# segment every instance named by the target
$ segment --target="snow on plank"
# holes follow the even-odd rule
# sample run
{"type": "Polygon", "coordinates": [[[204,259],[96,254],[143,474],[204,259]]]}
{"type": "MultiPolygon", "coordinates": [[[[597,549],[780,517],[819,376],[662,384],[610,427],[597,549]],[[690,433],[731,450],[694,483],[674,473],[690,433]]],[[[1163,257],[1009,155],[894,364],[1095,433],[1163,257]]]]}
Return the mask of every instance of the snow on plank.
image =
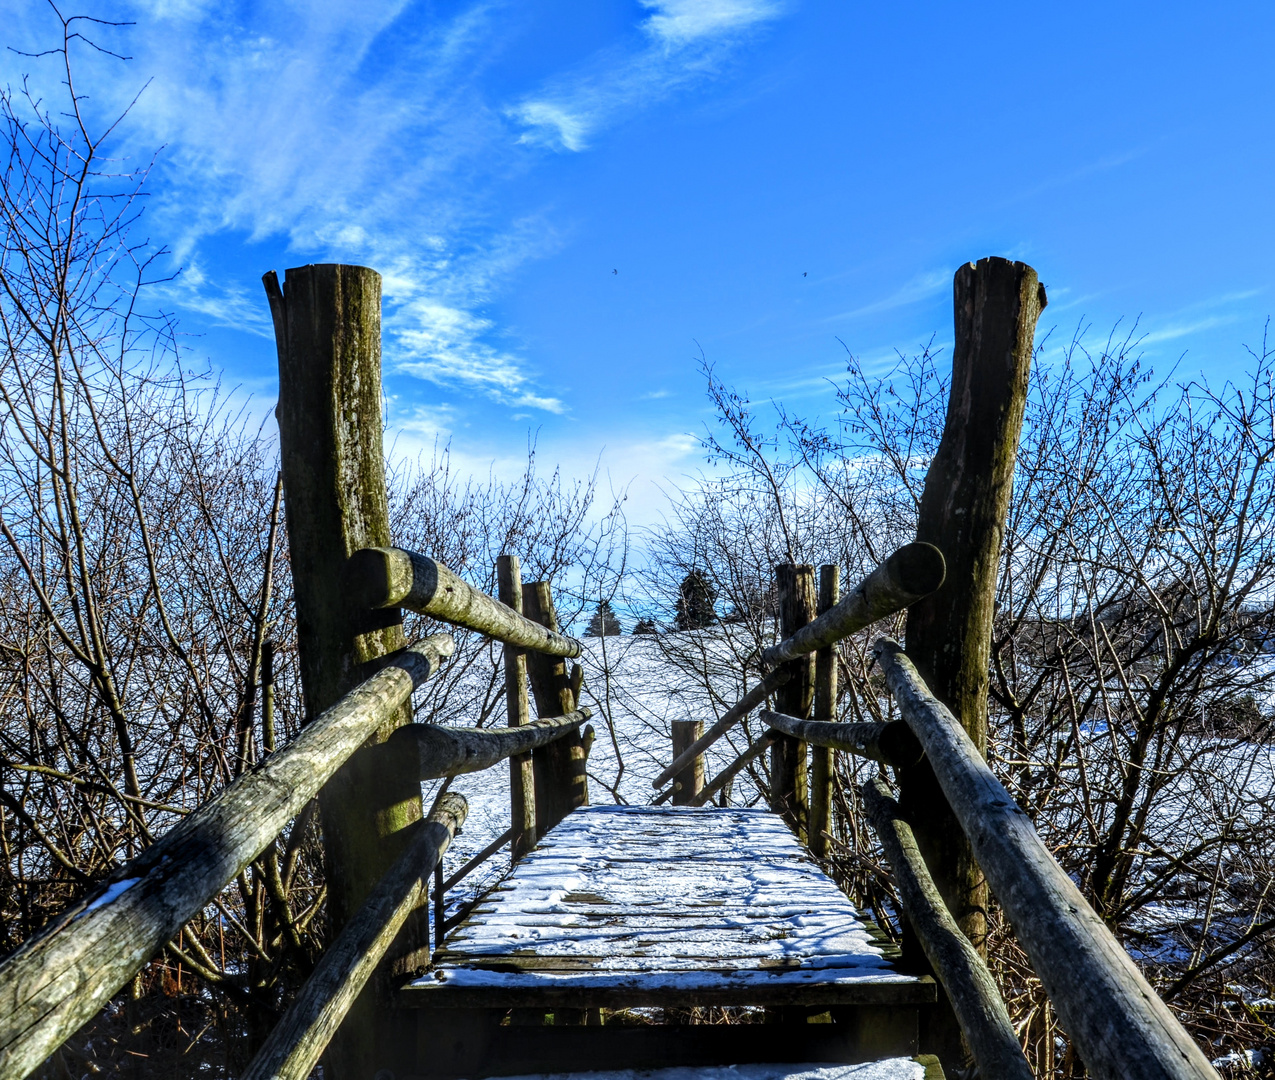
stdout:
{"type": "Polygon", "coordinates": [[[422,1005],[539,1004],[547,995],[559,1004],[587,1000],[591,1004],[912,1004],[935,999],[931,981],[901,974],[892,966],[888,944],[804,851],[779,817],[764,811],[708,808],[594,807],[574,811],[505,877],[449,937],[432,973],[409,986],[407,996],[422,1005]]]}

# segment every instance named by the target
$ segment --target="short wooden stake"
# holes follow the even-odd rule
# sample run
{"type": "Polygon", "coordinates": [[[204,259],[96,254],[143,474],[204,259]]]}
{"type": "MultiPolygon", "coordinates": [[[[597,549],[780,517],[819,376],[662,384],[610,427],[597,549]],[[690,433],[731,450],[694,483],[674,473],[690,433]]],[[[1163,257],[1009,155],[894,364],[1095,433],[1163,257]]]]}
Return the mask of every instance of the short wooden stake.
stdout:
{"type": "MultiPolygon", "coordinates": [[[[830,829],[833,779],[833,750],[827,747],[811,746],[809,849],[814,856],[821,858],[827,855],[826,831],[830,829]]],[[[814,701],[812,720],[830,722],[837,720],[837,673],[835,645],[831,644],[816,652],[814,701]]],[[[820,615],[836,606],[839,601],[839,567],[833,563],[820,566],[818,609],[820,615]]]]}
{"type": "MultiPolygon", "coordinates": [[[[704,759],[701,753],[676,775],[675,780],[676,785],[672,800],[675,805],[689,806],[698,804],[697,797],[703,788],[705,779],[704,759]]],[[[675,760],[703,734],[703,721],[675,720],[672,724],[672,737],[673,755],[675,760]]]]}
{"type": "MultiPolygon", "coordinates": [[[[511,861],[516,862],[537,843],[534,779],[531,753],[510,758],[511,823],[513,834],[511,861]]],[[[508,723],[511,727],[525,724],[530,720],[526,652],[506,643],[503,653],[508,723]]],[[[497,559],[498,596],[501,601],[521,614],[523,608],[520,564],[517,555],[501,555],[497,559]]]]}
{"type": "MultiPolygon", "coordinates": [[[[782,814],[801,842],[808,842],[808,821],[806,744],[789,736],[779,734],[772,745],[771,760],[771,809],[782,814]]],[[[780,614],[781,638],[787,638],[814,619],[816,604],[813,567],[807,564],[784,563],[775,567],[780,614]]],[[[786,663],[792,671],[792,678],[776,691],[777,711],[803,719],[808,718],[814,694],[815,656],[808,654],[786,663]]]]}

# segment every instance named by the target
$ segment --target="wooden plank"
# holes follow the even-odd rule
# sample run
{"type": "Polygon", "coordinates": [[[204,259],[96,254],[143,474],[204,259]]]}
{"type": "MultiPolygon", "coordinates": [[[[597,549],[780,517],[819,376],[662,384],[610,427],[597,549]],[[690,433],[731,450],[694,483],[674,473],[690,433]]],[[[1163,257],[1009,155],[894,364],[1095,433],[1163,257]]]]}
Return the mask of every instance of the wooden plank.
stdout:
{"type": "Polygon", "coordinates": [[[963,934],[949,912],[922,859],[910,826],[902,819],[899,808],[883,781],[878,777],[860,786],[866,810],[890,863],[905,914],[945,990],[981,1075],[1006,1080],[1034,1080],[995,982],[982,958],[963,934]]]}
{"type": "Polygon", "coordinates": [[[467,803],[461,795],[445,792],[426,820],[413,829],[414,834],[403,853],[324,952],[317,966],[239,1080],[306,1080],[350,1008],[410,915],[425,899],[429,878],[467,816],[467,803]]]}
{"type": "Polygon", "coordinates": [[[829,646],[853,633],[906,608],[941,587],[945,576],[944,556],[938,548],[928,543],[913,543],[900,548],[858,585],[856,589],[823,614],[762,653],[762,665],[773,667],[829,646]]]}
{"type": "Polygon", "coordinates": [[[730,765],[725,768],[707,785],[699,793],[691,803],[695,806],[704,806],[752,762],[764,754],[772,743],[775,736],[771,731],[761,736],[746,750],[739,755],[730,765]]]}
{"type": "Polygon", "coordinates": [[[970,842],[977,861],[1027,953],[1066,1030],[1090,1073],[1101,1080],[1218,1077],[1206,1057],[1158,996],[1108,928],[1044,846],[1028,818],[988,767],[977,747],[951,712],[930,692],[897,642],[879,639],[875,654],[901,712],[923,745],[939,786],[970,842]]]}
{"type": "Polygon", "coordinates": [[[95,1013],[278,834],[355,750],[400,710],[414,688],[431,675],[454,648],[450,635],[438,635],[401,653],[303,729],[296,739],[235,781],[218,796],[187,817],[146,852],[53,921],[0,964],[0,1077],[24,1077],[95,1013]]]}
{"type": "Polygon", "coordinates": [[[400,607],[477,631],[503,643],[553,656],[571,658],[581,656],[582,643],[526,617],[509,605],[474,588],[441,563],[430,557],[398,548],[370,547],[354,552],[345,568],[344,581],[352,604],[362,608],[381,609],[400,607]]]}
{"type": "MultiPolygon", "coordinates": [[[[800,1060],[852,1063],[894,1058],[897,1068],[868,1073],[878,1080],[922,1080],[925,1068],[909,1060],[917,1051],[917,1010],[866,1006],[838,1009],[835,1023],[655,1025],[570,1028],[539,1026],[495,1026],[490,1017],[462,1027],[451,1018],[452,1011],[420,1014],[419,1060],[403,1072],[426,1078],[548,1074],[562,1080],[565,1073],[623,1069],[643,1069],[634,1080],[661,1075],[644,1071],[674,1065],[682,1067],[675,1080],[685,1080],[687,1069],[755,1063],[723,1072],[716,1080],[752,1080],[756,1063],[800,1060]]],[[[854,1072],[847,1069],[844,1077],[834,1075],[826,1080],[856,1080],[854,1072]]]]}
{"type": "Polygon", "coordinates": [[[820,979],[788,980],[776,975],[767,981],[722,979],[693,982],[644,978],[577,977],[557,973],[550,983],[544,977],[466,985],[449,980],[416,980],[400,989],[396,999],[400,1007],[437,1009],[586,1008],[806,1007],[825,1008],[836,1006],[869,1005],[900,1007],[933,1005],[936,995],[935,981],[928,977],[877,981],[820,979]]]}
{"type": "Polygon", "coordinates": [[[496,1007],[535,1007],[534,992],[571,992],[564,1008],[647,1001],[668,1005],[703,1002],[783,1005],[813,993],[819,1001],[932,1001],[933,984],[898,972],[881,938],[801,847],[780,817],[763,811],[675,808],[597,807],[575,810],[477,904],[464,923],[449,936],[433,975],[412,985],[448,1000],[453,988],[468,1008],[485,1001],[496,1007]]]}

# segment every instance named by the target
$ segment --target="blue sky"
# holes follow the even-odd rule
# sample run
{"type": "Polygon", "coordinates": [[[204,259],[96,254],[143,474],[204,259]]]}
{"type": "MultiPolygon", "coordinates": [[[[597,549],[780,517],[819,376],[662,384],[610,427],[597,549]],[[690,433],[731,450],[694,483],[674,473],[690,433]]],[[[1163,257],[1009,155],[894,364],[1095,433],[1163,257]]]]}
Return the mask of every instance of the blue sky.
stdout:
{"type": "MultiPolygon", "coordinates": [[[[1224,378],[1243,369],[1245,344],[1258,346],[1273,299],[1271,51],[1275,9],[1259,4],[867,4],[818,0],[523,0],[504,2],[119,0],[78,9],[137,24],[120,34],[130,65],[86,58],[83,83],[103,116],[151,80],[131,114],[122,151],[140,160],[162,145],[147,213],[151,235],[168,243],[183,274],[167,292],[195,355],[209,358],[267,406],[274,395],[274,353],[260,273],[313,261],[365,262],[385,275],[385,374],[400,452],[447,437],[463,465],[512,469],[537,430],[543,458],[585,473],[599,457],[616,485],[630,483],[636,520],[659,512],[658,486],[701,465],[694,435],[709,417],[694,360],[701,350],[728,382],[806,413],[826,412],[846,346],[874,364],[951,332],[950,278],[959,262],[995,253],[1035,265],[1052,298],[1040,326],[1064,340],[1083,319],[1101,338],[1117,319],[1140,319],[1151,364],[1224,378]]],[[[48,41],[51,22],[42,1],[0,0],[6,43],[28,49],[48,41]]],[[[5,53],[0,73],[9,82],[34,61],[5,53]]]]}

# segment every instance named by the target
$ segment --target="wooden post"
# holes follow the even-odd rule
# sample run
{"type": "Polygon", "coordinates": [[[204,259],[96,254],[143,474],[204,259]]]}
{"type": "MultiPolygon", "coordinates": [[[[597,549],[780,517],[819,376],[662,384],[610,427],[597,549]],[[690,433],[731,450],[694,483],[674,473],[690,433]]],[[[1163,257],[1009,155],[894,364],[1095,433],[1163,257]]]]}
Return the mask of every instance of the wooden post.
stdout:
{"type": "MultiPolygon", "coordinates": [[[[833,777],[833,750],[827,747],[811,746],[809,849],[814,856],[821,858],[827,855],[827,840],[825,833],[831,826],[831,812],[833,777]]],[[[835,645],[829,644],[816,653],[814,702],[812,720],[832,723],[837,717],[837,673],[835,645]]],[[[839,567],[833,563],[820,566],[818,609],[820,615],[834,608],[839,601],[839,567]]]]}
{"type": "MultiPolygon", "coordinates": [[[[531,753],[510,758],[511,823],[512,827],[511,861],[516,862],[537,843],[534,779],[531,753]]],[[[510,727],[526,724],[530,718],[527,676],[526,651],[506,643],[503,654],[508,722],[510,727]]],[[[520,614],[523,608],[520,563],[517,555],[501,555],[497,559],[498,598],[520,614]]]]}
{"type": "MultiPolygon", "coordinates": [[[[803,843],[807,841],[807,777],[806,744],[789,736],[779,735],[771,746],[771,808],[782,815],[803,843]]],[[[787,638],[815,618],[816,603],[813,567],[807,564],[784,563],[775,567],[779,606],[781,638],[787,638]]],[[[803,719],[808,717],[814,694],[815,656],[808,654],[786,662],[793,676],[776,691],[777,711],[803,719]]]]}
{"type": "MultiPolygon", "coordinates": [[[[533,752],[536,829],[537,837],[542,837],[574,808],[588,804],[585,748],[581,734],[572,734],[533,752]]],[[[528,655],[528,670],[538,715],[542,718],[564,715],[575,710],[576,704],[570,679],[563,658],[540,653],[528,655]]],[[[534,582],[522,586],[523,610],[525,616],[557,633],[559,630],[549,582],[534,582]]]]}
{"type": "MultiPolygon", "coordinates": [[[[938,591],[910,606],[906,630],[907,652],[936,696],[955,714],[981,753],[986,751],[988,679],[994,598],[1002,539],[1025,406],[1036,321],[1047,300],[1033,268],[1001,258],[988,258],[958,268],[954,281],[955,342],[950,397],[943,435],[927,474],[919,511],[917,539],[940,547],[947,564],[946,582],[938,591]]],[[[927,760],[900,773],[901,805],[905,818],[913,823],[917,843],[940,892],[962,930],[980,952],[985,951],[987,886],[969,845],[940,790],[927,760]]],[[[952,1047],[956,1027],[954,1017],[934,1045],[949,1070],[957,1064],[952,1047]]],[[[904,959],[920,967],[925,958],[915,937],[904,934],[904,959]]]]}
{"type": "MultiPolygon", "coordinates": [[[[698,805],[697,797],[703,788],[705,779],[704,757],[700,753],[674,777],[675,788],[672,798],[673,804],[685,806],[698,805]]],[[[672,737],[673,757],[677,758],[703,734],[703,721],[675,720],[672,723],[672,737]]]]}
{"type": "MultiPolygon", "coordinates": [[[[380,357],[380,275],[366,267],[323,264],[288,269],[282,291],[272,271],[263,278],[273,317],[279,361],[278,419],[286,514],[297,617],[300,665],[307,717],[316,717],[359,680],[367,663],[405,645],[398,609],[353,614],[341,585],[347,559],[358,549],[391,545],[384,473],[380,357]]],[[[367,755],[359,751],[337,773],[319,795],[327,873],[329,915],[333,932],[339,931],[402,852],[408,827],[422,818],[420,787],[412,762],[382,762],[371,772],[367,755]]],[[[330,1072],[341,1080],[372,1071],[378,1045],[376,1021],[388,1003],[388,978],[428,959],[428,939],[416,920],[409,920],[402,939],[351,1010],[332,1044],[330,1072]]],[[[410,701],[368,741],[381,743],[394,728],[411,720],[410,701]]]]}

